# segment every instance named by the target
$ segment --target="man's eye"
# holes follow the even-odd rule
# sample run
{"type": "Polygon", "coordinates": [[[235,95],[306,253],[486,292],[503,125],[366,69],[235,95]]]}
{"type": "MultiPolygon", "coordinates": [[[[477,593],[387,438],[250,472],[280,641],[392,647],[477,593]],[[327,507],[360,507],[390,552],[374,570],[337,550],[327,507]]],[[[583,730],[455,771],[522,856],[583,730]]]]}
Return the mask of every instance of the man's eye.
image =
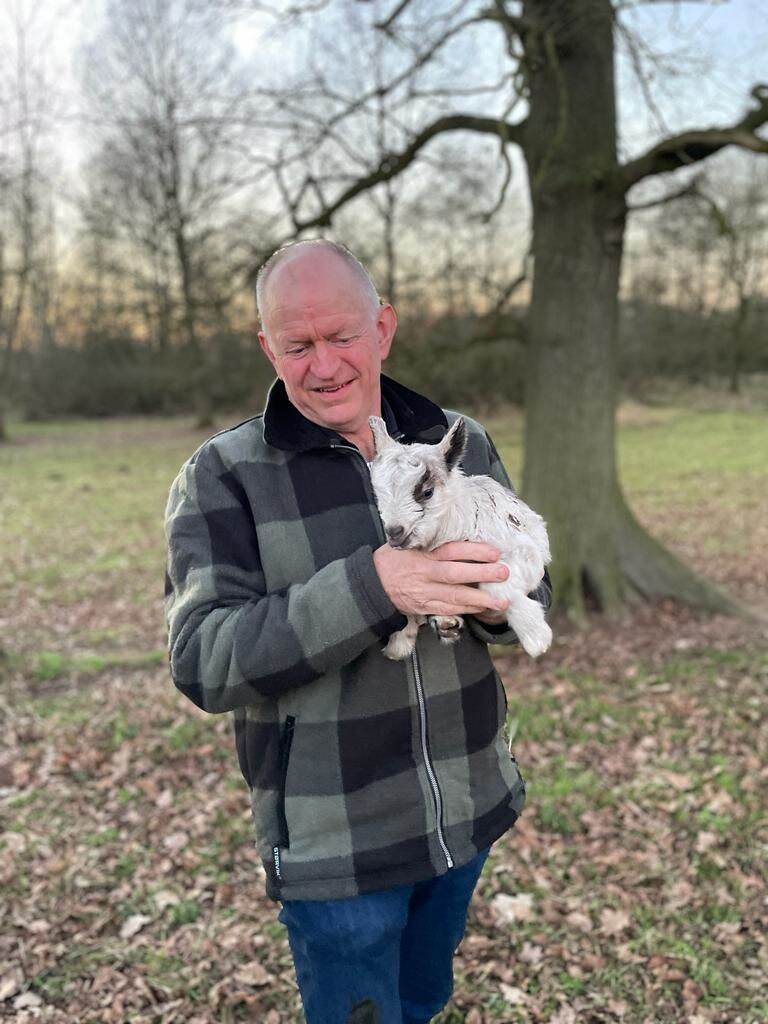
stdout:
{"type": "Polygon", "coordinates": [[[346,344],[354,340],[354,337],[346,337],[342,338],[337,338],[333,339],[334,343],[339,344],[346,344]]]}

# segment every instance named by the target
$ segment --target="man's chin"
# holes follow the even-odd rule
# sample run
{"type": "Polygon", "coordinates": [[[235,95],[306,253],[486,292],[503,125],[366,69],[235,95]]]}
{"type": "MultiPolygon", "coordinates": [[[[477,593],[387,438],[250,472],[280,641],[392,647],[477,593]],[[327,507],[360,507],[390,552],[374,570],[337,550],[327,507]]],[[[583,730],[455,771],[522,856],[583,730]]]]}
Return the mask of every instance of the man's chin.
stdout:
{"type": "Polygon", "coordinates": [[[340,401],[334,404],[322,404],[314,403],[302,412],[314,421],[338,431],[356,422],[360,417],[354,403],[340,401]]]}
{"type": "Polygon", "coordinates": [[[314,407],[319,414],[336,419],[340,417],[347,418],[356,410],[356,404],[350,401],[341,399],[333,403],[315,403],[314,407]]]}

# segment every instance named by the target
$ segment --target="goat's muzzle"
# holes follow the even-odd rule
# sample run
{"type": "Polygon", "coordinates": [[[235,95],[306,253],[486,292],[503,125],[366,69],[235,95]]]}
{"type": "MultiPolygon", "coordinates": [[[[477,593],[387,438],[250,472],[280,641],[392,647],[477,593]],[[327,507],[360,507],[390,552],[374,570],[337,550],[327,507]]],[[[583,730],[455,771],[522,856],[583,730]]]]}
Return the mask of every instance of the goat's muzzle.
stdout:
{"type": "Polygon", "coordinates": [[[405,535],[405,529],[401,526],[387,527],[385,530],[388,542],[392,547],[401,548],[405,546],[404,542],[406,538],[405,535]]]}

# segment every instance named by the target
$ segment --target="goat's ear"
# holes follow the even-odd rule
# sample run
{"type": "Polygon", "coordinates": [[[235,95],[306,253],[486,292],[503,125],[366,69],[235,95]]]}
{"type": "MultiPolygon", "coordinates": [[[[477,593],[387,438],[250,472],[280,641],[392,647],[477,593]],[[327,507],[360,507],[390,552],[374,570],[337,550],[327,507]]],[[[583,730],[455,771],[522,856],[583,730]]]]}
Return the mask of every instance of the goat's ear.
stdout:
{"type": "Polygon", "coordinates": [[[448,470],[452,470],[460,461],[466,448],[467,440],[467,434],[466,425],[463,417],[459,417],[441,441],[439,447],[445,459],[448,470]]]}
{"type": "Polygon", "coordinates": [[[373,436],[375,453],[378,455],[387,448],[398,444],[389,435],[384,421],[381,417],[371,416],[368,421],[372,431],[373,436]]]}

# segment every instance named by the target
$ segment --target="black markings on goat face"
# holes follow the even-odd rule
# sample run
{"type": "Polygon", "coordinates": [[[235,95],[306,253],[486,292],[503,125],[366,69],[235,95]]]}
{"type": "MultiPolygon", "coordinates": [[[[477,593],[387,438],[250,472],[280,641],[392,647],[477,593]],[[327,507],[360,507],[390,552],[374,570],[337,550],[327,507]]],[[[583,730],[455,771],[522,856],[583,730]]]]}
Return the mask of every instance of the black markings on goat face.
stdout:
{"type": "Polygon", "coordinates": [[[509,520],[516,528],[520,529],[521,525],[520,520],[511,513],[507,515],[509,520]]]}
{"type": "Polygon", "coordinates": [[[435,481],[429,468],[427,468],[414,488],[413,497],[415,502],[422,505],[431,498],[434,491],[435,481]]]}

